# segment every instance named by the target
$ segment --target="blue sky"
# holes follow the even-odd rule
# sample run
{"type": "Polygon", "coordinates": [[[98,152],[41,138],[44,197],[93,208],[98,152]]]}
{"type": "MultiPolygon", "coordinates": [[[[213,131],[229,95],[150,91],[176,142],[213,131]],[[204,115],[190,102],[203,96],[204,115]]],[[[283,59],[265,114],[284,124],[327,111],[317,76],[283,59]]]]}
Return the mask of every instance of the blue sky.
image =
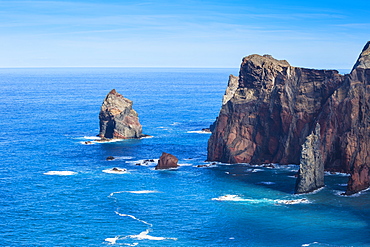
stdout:
{"type": "Polygon", "coordinates": [[[163,67],[239,67],[242,57],[252,54],[272,54],[275,58],[288,60],[291,65],[313,68],[327,68],[348,69],[352,67],[365,43],[370,39],[370,1],[359,0],[355,1],[316,1],[276,1],[268,0],[260,1],[238,0],[220,1],[196,0],[180,1],[176,0],[140,1],[132,0],[126,1],[118,0],[34,1],[0,0],[0,67],[60,67],[86,66],[163,67]]]}

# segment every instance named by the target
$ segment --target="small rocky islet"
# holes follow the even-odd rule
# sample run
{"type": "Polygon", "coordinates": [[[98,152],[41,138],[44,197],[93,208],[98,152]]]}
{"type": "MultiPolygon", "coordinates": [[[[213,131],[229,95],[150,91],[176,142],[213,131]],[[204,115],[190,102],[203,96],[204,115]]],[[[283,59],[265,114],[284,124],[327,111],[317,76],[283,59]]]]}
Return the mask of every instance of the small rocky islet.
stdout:
{"type": "Polygon", "coordinates": [[[124,97],[113,89],[107,95],[103,102],[99,115],[99,121],[100,131],[98,135],[100,137],[104,140],[115,139],[113,138],[120,139],[141,138],[146,136],[142,134],[142,127],[139,121],[138,115],[136,111],[132,108],[133,102],[130,100],[124,97]]]}
{"type": "MultiPolygon", "coordinates": [[[[370,107],[370,40],[365,46],[350,74],[342,75],[336,70],[322,70],[294,67],[284,60],[278,60],[269,55],[251,55],[243,58],[238,77],[230,75],[219,116],[212,125],[204,130],[212,133],[208,141],[207,160],[228,163],[249,163],[255,165],[278,164],[299,164],[300,168],[297,178],[295,193],[307,193],[324,187],[324,171],[346,173],[350,174],[346,195],[353,194],[370,187],[370,149],[367,145],[370,140],[370,116],[368,111],[370,107]]],[[[113,89],[108,94],[103,102],[99,116],[101,141],[117,139],[143,138],[142,128],[136,111],[132,109],[132,101],[123,97],[113,89]]],[[[170,154],[163,153],[155,169],[168,169],[177,167],[178,158],[170,154]]]]}

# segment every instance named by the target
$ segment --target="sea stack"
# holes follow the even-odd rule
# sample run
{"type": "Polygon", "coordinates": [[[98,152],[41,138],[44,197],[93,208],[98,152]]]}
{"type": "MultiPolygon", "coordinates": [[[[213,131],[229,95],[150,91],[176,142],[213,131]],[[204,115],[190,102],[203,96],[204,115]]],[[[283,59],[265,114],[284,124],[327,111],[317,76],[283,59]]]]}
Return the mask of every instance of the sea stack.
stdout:
{"type": "Polygon", "coordinates": [[[299,194],[304,193],[312,192],[324,186],[324,166],[321,153],[320,126],[318,122],[315,128],[311,134],[307,137],[305,142],[302,147],[300,162],[300,166],[299,173],[296,183],[295,193],[299,194]]]}
{"type": "MultiPolygon", "coordinates": [[[[223,100],[223,104],[208,143],[208,160],[230,163],[245,163],[260,164],[269,163],[292,164],[301,164],[302,173],[297,180],[301,181],[305,180],[304,170],[310,170],[315,177],[313,181],[320,181],[323,173],[321,164],[310,168],[306,167],[317,159],[322,161],[323,167],[329,171],[350,173],[350,177],[346,194],[352,194],[370,187],[370,134],[370,68],[370,42],[367,42],[351,73],[347,75],[341,75],[335,70],[322,70],[293,67],[286,60],[277,60],[269,55],[253,55],[243,58],[236,90],[234,78],[229,79],[229,85],[223,100]],[[320,141],[307,141],[307,137],[313,133],[320,141]],[[306,153],[302,153],[302,146],[305,152],[310,150],[318,155],[314,157],[306,153]],[[320,131],[315,130],[319,124],[320,131]]],[[[299,190],[299,193],[309,192],[313,189],[309,185],[306,190],[299,190]]]]}
{"type": "Polygon", "coordinates": [[[108,94],[102,104],[99,116],[100,124],[100,132],[98,136],[104,139],[111,139],[116,138],[120,139],[139,138],[143,136],[142,131],[142,127],[139,121],[138,115],[136,111],[132,108],[133,102],[130,100],[124,97],[113,89],[108,94]]]}
{"type": "Polygon", "coordinates": [[[163,152],[158,162],[158,164],[155,168],[155,170],[166,169],[177,168],[178,166],[178,159],[174,155],[167,153],[163,152]]]}

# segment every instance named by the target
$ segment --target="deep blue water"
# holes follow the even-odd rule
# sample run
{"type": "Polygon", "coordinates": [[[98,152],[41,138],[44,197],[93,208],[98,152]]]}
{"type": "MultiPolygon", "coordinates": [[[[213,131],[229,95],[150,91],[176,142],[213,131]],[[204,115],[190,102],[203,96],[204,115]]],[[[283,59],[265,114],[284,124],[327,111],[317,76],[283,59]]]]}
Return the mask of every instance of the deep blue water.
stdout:
{"type": "Polygon", "coordinates": [[[0,175],[0,246],[253,246],[370,246],[370,190],[351,197],[340,196],[349,177],[341,175],[326,175],[326,187],[314,194],[296,196],[292,194],[297,166],[272,168],[251,167],[245,164],[228,165],[220,164],[205,168],[195,167],[205,164],[208,134],[192,132],[209,126],[218,114],[229,73],[237,75],[238,69],[201,69],[61,68],[57,69],[0,69],[0,152],[1,156],[0,175]],[[87,145],[82,144],[98,133],[98,116],[101,104],[107,93],[113,88],[133,101],[145,134],[151,134],[154,138],[87,145]],[[181,165],[177,170],[157,171],[153,169],[154,163],[144,166],[135,165],[146,159],[158,159],[163,151],[177,156],[181,165]],[[103,172],[114,167],[126,168],[129,172],[124,174],[114,174],[103,172]],[[286,204],[282,201],[307,199],[309,203],[286,204]],[[51,175],[56,171],[72,175],[51,175]],[[112,161],[105,160],[107,156],[117,157],[112,161]],[[224,195],[234,195],[221,200],[224,195]]]}

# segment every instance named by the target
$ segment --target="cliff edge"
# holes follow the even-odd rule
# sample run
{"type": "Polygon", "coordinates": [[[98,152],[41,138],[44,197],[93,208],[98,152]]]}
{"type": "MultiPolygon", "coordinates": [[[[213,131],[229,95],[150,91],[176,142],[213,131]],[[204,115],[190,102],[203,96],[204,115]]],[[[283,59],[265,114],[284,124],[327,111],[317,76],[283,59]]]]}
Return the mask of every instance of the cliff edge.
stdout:
{"type": "MultiPolygon", "coordinates": [[[[223,100],[223,104],[208,143],[208,160],[229,163],[244,163],[261,164],[266,163],[299,164],[303,165],[317,159],[309,155],[317,152],[325,170],[351,173],[351,175],[346,194],[353,194],[370,186],[369,163],[370,150],[367,145],[370,134],[369,96],[370,78],[370,41],[363,50],[354,67],[351,74],[343,76],[337,70],[320,70],[294,67],[284,60],[277,60],[269,55],[253,55],[243,58],[237,83],[235,83],[235,77],[230,77],[229,84],[223,100]],[[320,142],[313,145],[308,145],[307,138],[315,130],[318,123],[320,127],[318,133],[320,142]],[[302,147],[305,143],[309,146],[314,147],[315,151],[306,153],[302,163],[302,147]]],[[[321,169],[319,173],[324,173],[320,167],[305,173],[298,178],[302,181],[316,181],[302,177],[321,169]]],[[[323,185],[313,186],[308,183],[302,187],[310,188],[311,191],[323,185]]],[[[301,189],[300,193],[310,192],[301,189]]]]}

